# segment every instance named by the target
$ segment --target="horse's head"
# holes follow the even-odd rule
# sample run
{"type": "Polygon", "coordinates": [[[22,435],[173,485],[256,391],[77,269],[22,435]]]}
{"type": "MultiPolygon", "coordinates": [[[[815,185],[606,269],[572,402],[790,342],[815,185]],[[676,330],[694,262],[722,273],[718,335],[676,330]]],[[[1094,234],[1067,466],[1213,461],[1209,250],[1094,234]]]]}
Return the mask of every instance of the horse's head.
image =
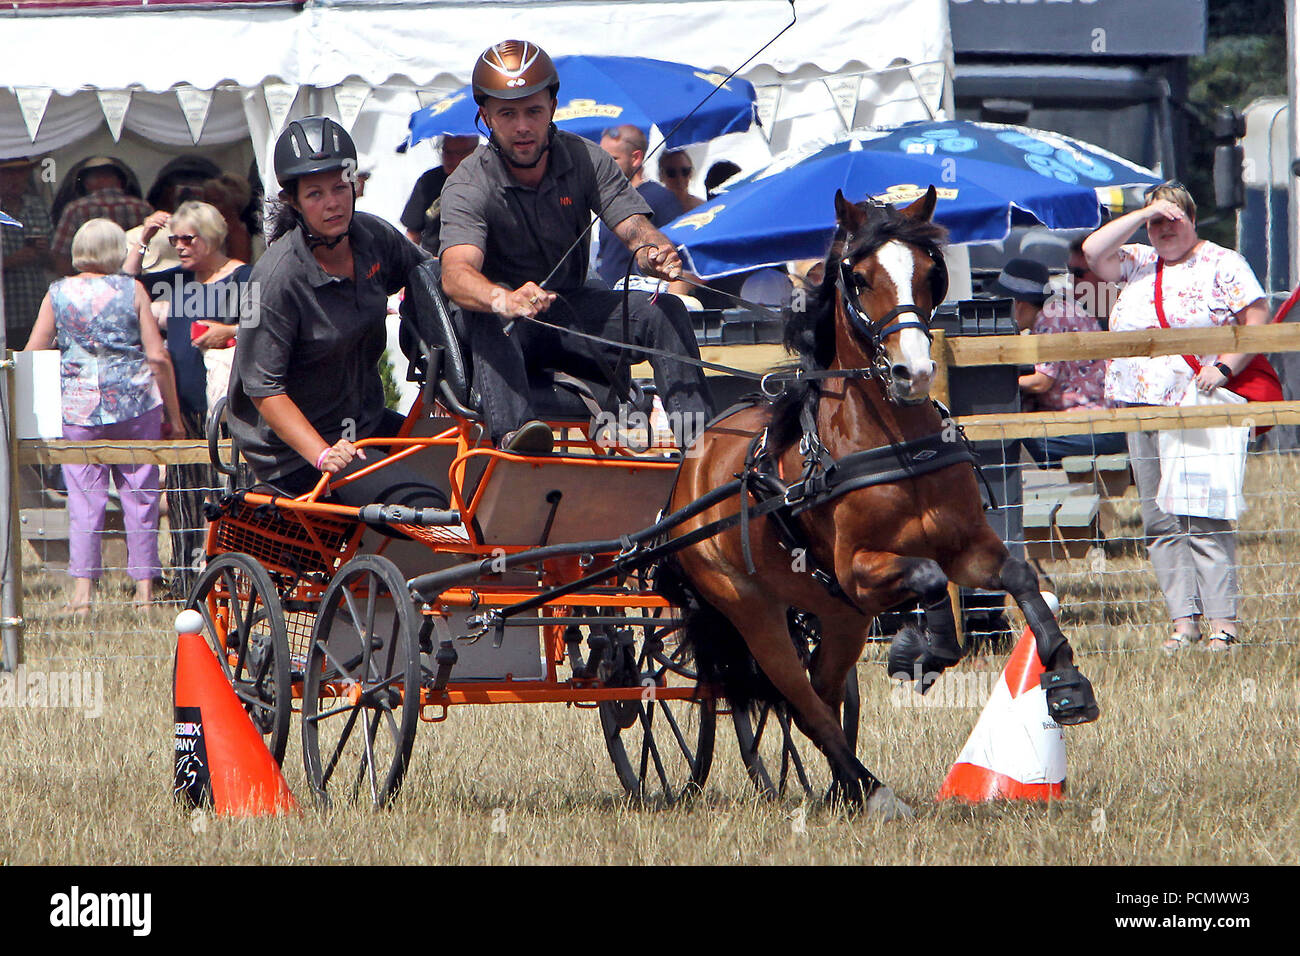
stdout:
{"type": "Polygon", "coordinates": [[[900,404],[916,404],[926,400],[936,367],[931,357],[929,323],[933,309],[942,302],[947,290],[947,274],[941,250],[945,231],[931,221],[937,194],[932,185],[924,196],[902,209],[874,203],[851,204],[836,191],[837,233],[826,264],[825,285],[835,284],[836,353],[841,367],[870,367],[892,400],[900,404]]]}

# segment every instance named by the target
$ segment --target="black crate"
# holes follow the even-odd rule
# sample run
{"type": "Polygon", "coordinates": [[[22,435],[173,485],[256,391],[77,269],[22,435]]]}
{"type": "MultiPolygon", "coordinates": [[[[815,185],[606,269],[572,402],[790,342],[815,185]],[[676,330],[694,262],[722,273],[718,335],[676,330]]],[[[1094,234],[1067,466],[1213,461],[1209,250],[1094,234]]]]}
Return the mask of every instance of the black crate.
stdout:
{"type": "MultiPolygon", "coordinates": [[[[1024,539],[1020,459],[1021,449],[1019,440],[973,442],[975,456],[994,498],[992,503],[982,480],[981,493],[989,507],[984,515],[1014,557],[1024,558],[1024,539]]],[[[952,367],[948,373],[951,412],[957,416],[988,414],[1017,413],[1021,410],[1018,366],[952,367]]],[[[1013,313],[1013,299],[972,299],[945,306],[936,312],[934,324],[951,337],[974,335],[1018,335],[1013,313]]],[[[1002,592],[962,588],[963,631],[974,636],[998,629],[996,621],[1004,600],[1002,592]]]]}

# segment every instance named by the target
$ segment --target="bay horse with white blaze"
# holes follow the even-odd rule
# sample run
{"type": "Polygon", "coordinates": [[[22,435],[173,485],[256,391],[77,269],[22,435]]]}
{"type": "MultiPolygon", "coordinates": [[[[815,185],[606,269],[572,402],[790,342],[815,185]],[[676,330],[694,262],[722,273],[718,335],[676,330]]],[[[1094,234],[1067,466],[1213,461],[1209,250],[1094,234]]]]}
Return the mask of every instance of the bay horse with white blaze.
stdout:
{"type": "MultiPolygon", "coordinates": [[[[1023,560],[1013,559],[984,516],[972,458],[964,440],[927,397],[935,370],[930,354],[929,318],[946,293],[942,228],[931,222],[936,196],[934,187],[906,208],[850,203],[836,193],[837,228],[821,285],[811,296],[807,311],[788,315],[785,345],[799,356],[800,370],[775,401],[744,408],[712,424],[683,463],[669,508],[678,509],[739,475],[746,480],[740,525],[684,548],[661,571],[662,587],[688,607],[687,629],[702,680],[718,684],[736,708],[762,700],[788,702],[797,724],[829,761],[833,779],[829,796],[889,817],[912,812],[858,760],[839,721],[845,678],[865,647],[870,622],[878,613],[919,598],[926,625],[896,635],[889,657],[890,675],[929,679],[962,658],[947,584],[1010,592],[1025,615],[1048,673],[1043,678],[1050,715],[1063,725],[1092,721],[1100,714],[1090,685],[1073,664],[1072,649],[1040,594],[1036,574],[1023,560]],[[792,608],[817,615],[822,638],[806,670],[787,624],[792,608]]],[[[672,531],[676,538],[735,511],[734,500],[700,514],[672,531]]]]}

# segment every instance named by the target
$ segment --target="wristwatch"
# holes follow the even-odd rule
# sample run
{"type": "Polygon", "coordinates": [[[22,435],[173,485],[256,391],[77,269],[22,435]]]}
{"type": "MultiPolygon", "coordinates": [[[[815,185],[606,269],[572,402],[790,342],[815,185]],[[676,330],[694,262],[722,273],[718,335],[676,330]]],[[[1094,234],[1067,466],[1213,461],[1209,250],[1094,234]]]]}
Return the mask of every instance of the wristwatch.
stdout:
{"type": "Polygon", "coordinates": [[[1227,380],[1231,380],[1234,374],[1230,367],[1222,362],[1215,362],[1214,367],[1222,373],[1227,380]]]}
{"type": "Polygon", "coordinates": [[[148,243],[142,242],[138,246],[138,251],[142,257],[147,254],[150,247],[148,243]]]}

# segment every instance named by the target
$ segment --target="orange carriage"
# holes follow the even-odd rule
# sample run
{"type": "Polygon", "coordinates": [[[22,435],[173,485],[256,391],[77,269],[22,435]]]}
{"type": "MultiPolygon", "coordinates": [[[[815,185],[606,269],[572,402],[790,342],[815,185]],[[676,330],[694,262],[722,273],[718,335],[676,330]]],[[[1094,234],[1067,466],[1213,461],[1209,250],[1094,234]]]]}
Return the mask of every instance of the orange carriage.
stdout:
{"type": "MultiPolygon", "coordinates": [[[[682,633],[682,614],[654,588],[654,565],[669,549],[663,534],[673,523],[737,494],[738,487],[722,487],[675,515],[661,516],[680,465],[681,449],[593,427],[590,390],[581,400],[568,390],[573,384],[542,383],[537,396],[541,412],[559,436],[555,453],[535,458],[485,444],[452,311],[442,297],[435,264],[406,292],[404,341],[421,393],[397,437],[360,441],[388,451],[366,471],[406,458],[448,495],[446,511],[375,504],[355,508],[325,501],[327,475],[310,494],[288,498],[265,486],[233,487],[208,508],[207,563],[187,602],[204,617],[204,633],[275,759],[283,760],[295,711],[300,713],[305,771],[318,803],[357,802],[385,805],[400,789],[419,722],[442,722],[454,704],[561,703],[597,710],[606,747],[621,784],[632,798],[668,805],[703,787],[712,762],[719,703],[698,681],[682,633]]],[[[733,715],[746,768],[761,791],[775,794],[792,781],[811,789],[791,734],[791,716],[781,706],[733,715]]],[[[210,446],[214,466],[231,478],[239,474],[236,458],[220,460],[214,417],[210,446]]],[[[853,675],[844,723],[857,736],[857,683],[853,675]]],[[[797,632],[811,650],[816,627],[798,627],[797,632]]]]}

